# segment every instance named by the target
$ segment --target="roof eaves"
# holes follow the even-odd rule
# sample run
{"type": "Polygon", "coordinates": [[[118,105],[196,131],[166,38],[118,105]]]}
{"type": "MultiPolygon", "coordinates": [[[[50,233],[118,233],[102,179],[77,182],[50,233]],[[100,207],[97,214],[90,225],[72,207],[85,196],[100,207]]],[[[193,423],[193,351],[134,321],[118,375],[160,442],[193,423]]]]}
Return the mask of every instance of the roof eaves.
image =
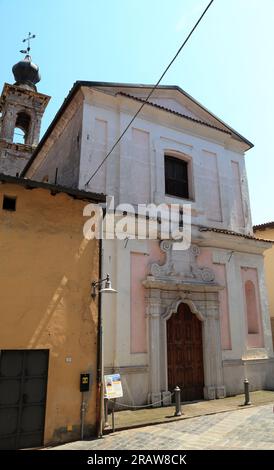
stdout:
{"type": "Polygon", "coordinates": [[[253,229],[254,231],[259,230],[263,230],[269,228],[274,228],[274,221],[271,221],[266,223],[255,225],[254,224],[253,229]]]}
{"type": "Polygon", "coordinates": [[[237,131],[222,120],[207,108],[178,86],[174,86],[174,88],[175,88],[183,94],[194,103],[200,107],[223,125],[229,129],[232,134],[236,135],[239,139],[243,141],[250,147],[249,149],[253,148],[254,144],[239,133],[237,131]]]}
{"type": "Polygon", "coordinates": [[[88,200],[97,203],[105,203],[107,197],[103,194],[88,192],[81,190],[53,184],[36,181],[29,179],[20,177],[16,177],[0,173],[0,182],[3,183],[16,184],[24,187],[27,189],[44,189],[49,191],[53,194],[64,193],[76,199],[88,200]]]}
{"type": "Polygon", "coordinates": [[[209,227],[200,227],[199,230],[201,232],[211,232],[228,235],[235,236],[251,240],[269,243],[273,243],[273,241],[259,238],[249,235],[247,235],[240,233],[224,229],[220,229],[209,227]]]}

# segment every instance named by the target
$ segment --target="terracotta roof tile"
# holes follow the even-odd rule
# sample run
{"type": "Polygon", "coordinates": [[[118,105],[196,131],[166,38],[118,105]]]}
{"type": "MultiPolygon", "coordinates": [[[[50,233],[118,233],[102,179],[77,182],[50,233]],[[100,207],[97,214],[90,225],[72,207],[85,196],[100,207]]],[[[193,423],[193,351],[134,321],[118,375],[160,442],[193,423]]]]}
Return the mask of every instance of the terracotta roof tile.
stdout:
{"type": "Polygon", "coordinates": [[[274,221],[271,221],[263,224],[255,225],[254,224],[253,229],[254,231],[268,228],[274,228],[274,221]]]}
{"type": "Polygon", "coordinates": [[[149,101],[146,102],[145,99],[140,98],[133,95],[122,92],[119,92],[115,95],[120,95],[148,105],[165,111],[191,121],[208,127],[230,135],[232,135],[232,133],[230,132],[210,124],[200,120],[191,117],[173,110],[160,105],[149,101]]]}
{"type": "Polygon", "coordinates": [[[257,238],[253,236],[240,233],[224,229],[213,228],[209,227],[201,227],[200,226],[199,231],[203,232],[207,231],[208,232],[222,233],[221,234],[236,236],[239,237],[256,241],[260,241],[269,243],[273,243],[274,242],[270,240],[266,240],[261,238],[257,238]]]}

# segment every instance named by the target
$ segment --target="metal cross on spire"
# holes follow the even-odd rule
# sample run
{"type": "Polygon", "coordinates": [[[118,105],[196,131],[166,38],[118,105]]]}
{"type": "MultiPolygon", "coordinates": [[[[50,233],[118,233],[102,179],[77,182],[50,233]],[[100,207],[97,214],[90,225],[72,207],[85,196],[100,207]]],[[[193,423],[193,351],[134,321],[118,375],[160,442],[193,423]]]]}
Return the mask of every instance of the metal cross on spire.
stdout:
{"type": "Polygon", "coordinates": [[[29,54],[30,50],[30,40],[36,37],[36,36],[34,33],[32,36],[31,32],[29,32],[27,37],[22,41],[23,43],[27,41],[28,42],[28,46],[26,50],[20,50],[21,53],[25,54],[29,54]]]}

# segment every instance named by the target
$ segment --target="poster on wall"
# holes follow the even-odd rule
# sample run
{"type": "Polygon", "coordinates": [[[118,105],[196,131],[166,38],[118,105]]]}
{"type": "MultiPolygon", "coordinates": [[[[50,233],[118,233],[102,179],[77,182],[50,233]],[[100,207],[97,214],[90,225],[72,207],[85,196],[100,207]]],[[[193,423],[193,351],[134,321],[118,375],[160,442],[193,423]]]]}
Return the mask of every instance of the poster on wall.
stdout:
{"type": "Polygon", "coordinates": [[[109,399],[113,399],[121,397],[123,397],[123,392],[122,387],[121,378],[120,374],[113,374],[111,375],[106,375],[104,376],[105,388],[105,398],[109,399]]]}

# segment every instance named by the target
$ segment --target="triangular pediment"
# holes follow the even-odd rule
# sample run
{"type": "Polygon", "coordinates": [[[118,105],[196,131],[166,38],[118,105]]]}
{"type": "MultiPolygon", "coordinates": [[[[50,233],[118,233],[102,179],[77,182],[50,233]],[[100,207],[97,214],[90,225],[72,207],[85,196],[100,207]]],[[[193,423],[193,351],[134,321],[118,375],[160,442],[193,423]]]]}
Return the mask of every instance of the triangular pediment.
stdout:
{"type": "Polygon", "coordinates": [[[159,97],[155,98],[151,97],[149,101],[163,107],[168,109],[179,113],[192,118],[194,119],[201,120],[201,115],[200,117],[198,113],[193,112],[193,110],[189,109],[191,108],[184,105],[177,100],[173,98],[163,97],[159,97]]]}
{"type": "MultiPolygon", "coordinates": [[[[211,114],[198,106],[194,103],[187,97],[181,93],[176,90],[170,89],[160,89],[154,91],[153,95],[149,98],[149,102],[168,110],[172,111],[191,118],[219,128],[223,130],[227,130],[227,127],[221,123],[218,119],[214,118],[211,114]]],[[[126,93],[131,95],[145,100],[148,94],[148,90],[139,90],[133,89],[131,90],[125,90],[125,94],[126,93]]]]}
{"type": "MultiPolygon", "coordinates": [[[[148,102],[162,108],[167,111],[170,111],[197,121],[201,123],[215,128],[228,133],[236,140],[242,143],[245,151],[253,147],[253,144],[224,122],[215,115],[178,86],[161,85],[154,90],[152,95],[149,99],[148,102]]],[[[145,100],[153,87],[149,85],[121,84],[109,83],[103,83],[85,82],[87,83],[94,84],[90,86],[115,95],[122,94],[141,100],[145,100]]]]}

